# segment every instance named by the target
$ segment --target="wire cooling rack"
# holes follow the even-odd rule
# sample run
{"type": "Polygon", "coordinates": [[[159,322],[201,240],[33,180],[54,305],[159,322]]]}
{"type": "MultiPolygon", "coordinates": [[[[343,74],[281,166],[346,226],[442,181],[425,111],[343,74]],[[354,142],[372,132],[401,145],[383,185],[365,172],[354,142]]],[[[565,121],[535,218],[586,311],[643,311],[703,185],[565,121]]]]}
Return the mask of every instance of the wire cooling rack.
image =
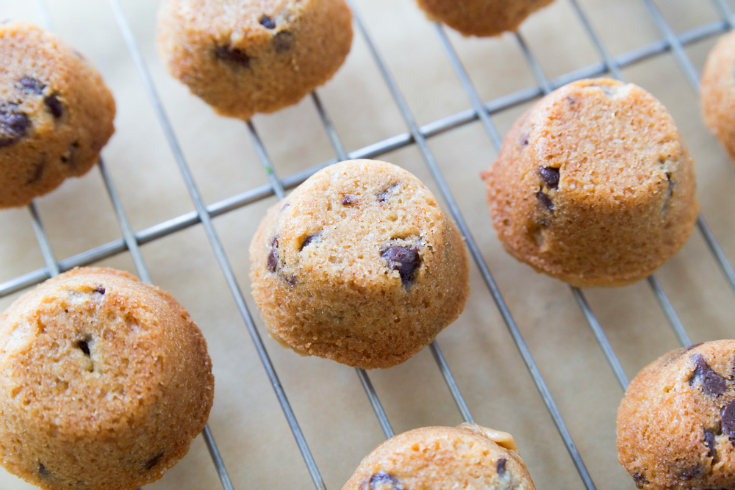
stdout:
{"type": "MultiPolygon", "coordinates": [[[[191,197],[195,210],[136,231],[131,225],[110,173],[102,160],[98,167],[106,190],[112,203],[122,237],[60,260],[56,258],[35,203],[28,207],[30,219],[45,266],[0,283],[0,298],[14,294],[71,268],[96,263],[120,254],[128,253],[140,278],[150,283],[151,277],[139,247],[192,227],[202,227],[292,433],[315,488],[326,489],[325,482],[250,311],[225,248],[213,223],[214,219],[273,196],[280,198],[319,169],[344,159],[373,158],[407,147],[416,147],[445,204],[459,226],[477,270],[506,327],[578,474],[581,486],[588,489],[597,488],[539,368],[497,284],[427,140],[478,120],[496,151],[503,140],[492,118],[520,105],[532,101],[573,80],[606,74],[624,81],[622,69],[668,53],[673,55],[685,80],[696,93],[699,87],[699,75],[684,47],[719,35],[735,26],[735,15],[725,0],[710,1],[721,18],[676,34],[652,0],[640,0],[658,31],[660,39],[615,56],[611,54],[578,0],[557,0],[569,4],[593,45],[601,61],[551,79],[546,74],[534,52],[520,33],[513,36],[535,79],[536,84],[484,103],[444,28],[436,24],[435,32],[464,91],[470,108],[423,125],[419,125],[357,8],[350,0],[357,35],[362,38],[405,125],[407,131],[348,153],[318,93],[311,93],[311,99],[335,154],[335,158],[280,179],[254,123],[248,120],[246,127],[268,183],[207,205],[198,188],[125,13],[117,0],[110,0],[110,7],[149,100],[191,197]]],[[[583,292],[572,286],[571,292],[621,387],[627,387],[628,379],[620,361],[583,292]]],[[[436,340],[428,347],[463,421],[474,422],[470,409],[436,340]]],[[[692,342],[677,313],[656,277],[652,275],[646,281],[681,346],[692,342]]],[[[726,282],[735,291],[735,272],[703,216],[697,220],[698,230],[726,282]]],[[[385,438],[393,436],[393,428],[367,372],[357,368],[356,373],[385,438]]],[[[226,490],[234,487],[212,431],[206,426],[203,437],[222,486],[226,490]]],[[[48,29],[53,26],[47,4],[38,0],[39,15],[48,29]]]]}

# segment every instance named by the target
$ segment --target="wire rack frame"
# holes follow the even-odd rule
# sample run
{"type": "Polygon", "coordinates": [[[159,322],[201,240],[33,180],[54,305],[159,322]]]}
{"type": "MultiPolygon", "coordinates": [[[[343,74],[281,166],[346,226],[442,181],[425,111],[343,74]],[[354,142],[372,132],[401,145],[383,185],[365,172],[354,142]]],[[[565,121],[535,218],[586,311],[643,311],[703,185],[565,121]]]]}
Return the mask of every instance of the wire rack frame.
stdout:
{"type": "MultiPolygon", "coordinates": [[[[617,79],[624,80],[621,69],[669,51],[673,54],[685,77],[696,93],[699,87],[699,76],[683,46],[721,33],[735,27],[735,15],[724,0],[711,0],[723,20],[708,23],[677,35],[668,24],[652,0],[641,0],[664,39],[614,57],[610,54],[577,0],[568,0],[603,61],[550,80],[521,35],[515,34],[518,45],[539,84],[483,103],[442,27],[436,24],[436,30],[450,62],[461,82],[472,108],[419,127],[352,1],[347,0],[353,11],[355,21],[409,131],[348,153],[316,92],[310,95],[337,157],[280,180],[252,121],[247,121],[246,126],[269,183],[207,206],[203,202],[118,0],[109,0],[114,16],[193,201],[195,210],[137,232],[133,231],[103,160],[98,165],[103,182],[110,198],[121,230],[122,238],[59,261],[54,255],[35,204],[28,205],[30,220],[46,267],[0,283],[0,298],[19,291],[74,267],[86,265],[128,251],[142,281],[150,283],[151,279],[140,251],[140,246],[198,224],[202,225],[296,441],[315,487],[322,490],[326,487],[246,304],[223,247],[212,224],[212,219],[271,196],[285,197],[286,190],[295,187],[321,168],[346,159],[374,157],[410,145],[416,145],[449,209],[465,238],[468,248],[554,422],[585,487],[592,490],[596,487],[504,299],[493,278],[427,143],[427,139],[475,121],[479,120],[495,148],[499,149],[502,139],[492,120],[493,115],[549,93],[554,89],[574,80],[608,73],[617,79]]],[[[616,355],[581,290],[570,286],[572,293],[622,388],[627,388],[628,380],[616,355]]],[[[652,275],[646,280],[681,345],[690,345],[689,337],[656,277],[652,275]]],[[[473,423],[473,418],[436,341],[429,346],[432,354],[463,419],[473,423]]],[[[698,229],[728,283],[735,291],[735,273],[702,215],[697,220],[698,229]]],[[[393,436],[393,430],[368,375],[364,370],[355,369],[386,438],[393,436]]],[[[208,425],[202,433],[223,488],[227,490],[234,488],[208,425]]],[[[40,15],[47,28],[52,28],[52,20],[44,0],[37,0],[40,15]]]]}

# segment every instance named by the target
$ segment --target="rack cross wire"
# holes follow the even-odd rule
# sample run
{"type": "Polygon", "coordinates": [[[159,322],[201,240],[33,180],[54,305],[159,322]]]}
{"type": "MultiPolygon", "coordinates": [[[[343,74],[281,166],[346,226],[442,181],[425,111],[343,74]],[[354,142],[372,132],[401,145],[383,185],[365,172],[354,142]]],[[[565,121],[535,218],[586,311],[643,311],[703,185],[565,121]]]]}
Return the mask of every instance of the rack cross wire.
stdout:
{"type": "MultiPolygon", "coordinates": [[[[139,247],[196,225],[202,226],[297,444],[315,487],[321,490],[326,486],[259,333],[219,237],[212,223],[213,219],[272,196],[283,199],[287,190],[296,187],[319,169],[346,159],[371,158],[415,144],[465,239],[468,249],[576,468],[583,485],[589,490],[596,488],[561,414],[464,218],[427,142],[431,138],[479,120],[497,151],[503,140],[491,119],[494,115],[538,98],[571,81],[606,74],[623,81],[622,69],[667,52],[672,53],[695,94],[699,89],[699,76],[683,46],[715,36],[735,27],[735,16],[725,0],[710,0],[721,18],[676,35],[652,0],[641,0],[663,39],[613,57],[577,0],[559,0],[568,1],[602,60],[550,80],[521,34],[513,35],[538,84],[486,102],[482,101],[443,27],[435,24],[437,35],[470,103],[471,108],[419,126],[352,0],[347,0],[353,12],[354,21],[407,127],[405,132],[350,152],[346,149],[316,91],[310,95],[336,157],[320,164],[280,179],[252,120],[245,124],[269,183],[205,206],[128,22],[118,0],[109,0],[111,9],[191,197],[195,210],[135,232],[129,222],[113,182],[102,159],[97,166],[112,204],[123,237],[62,260],[56,259],[35,204],[28,205],[29,216],[45,266],[0,284],[0,297],[8,296],[72,268],[91,264],[127,251],[141,279],[150,284],[151,279],[139,247]]],[[[626,389],[628,380],[620,362],[582,291],[574,286],[569,288],[621,387],[626,389]]],[[[435,340],[430,346],[433,357],[463,420],[475,422],[438,344],[435,340]]],[[[658,280],[652,274],[647,281],[676,337],[684,347],[691,344],[688,334],[658,280]]],[[[735,291],[735,272],[701,214],[697,220],[697,227],[714,259],[729,285],[735,291]]],[[[356,368],[356,373],[386,438],[392,437],[394,432],[367,372],[356,368]]],[[[223,489],[234,489],[211,430],[206,426],[203,436],[223,489]]],[[[51,16],[44,0],[36,0],[42,21],[51,30],[51,16]]]]}

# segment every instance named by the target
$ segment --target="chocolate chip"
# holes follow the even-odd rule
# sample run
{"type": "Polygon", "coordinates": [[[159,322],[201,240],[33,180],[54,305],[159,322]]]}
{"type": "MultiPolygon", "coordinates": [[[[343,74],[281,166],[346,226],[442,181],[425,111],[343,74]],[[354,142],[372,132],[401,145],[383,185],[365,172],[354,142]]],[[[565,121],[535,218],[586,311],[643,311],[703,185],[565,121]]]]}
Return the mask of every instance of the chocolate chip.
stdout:
{"type": "Polygon", "coordinates": [[[354,196],[348,194],[344,196],[341,202],[342,205],[346,206],[350,205],[354,203],[354,196]]]}
{"type": "Polygon", "coordinates": [[[633,478],[637,485],[638,484],[648,484],[650,483],[642,474],[638,473],[633,473],[633,478]]]}
{"type": "Polygon", "coordinates": [[[560,176],[558,168],[548,167],[541,167],[539,170],[539,174],[546,184],[552,189],[557,189],[558,187],[560,176]]]}
{"type": "Polygon", "coordinates": [[[272,272],[276,272],[278,266],[279,258],[277,253],[275,249],[272,249],[269,254],[267,258],[267,266],[268,270],[272,272]]]}
{"type": "Polygon", "coordinates": [[[555,207],[551,198],[546,194],[540,190],[536,194],[536,196],[541,205],[550,211],[554,211],[555,207]]]}
{"type": "Polygon", "coordinates": [[[40,180],[43,174],[45,167],[45,158],[42,158],[36,165],[33,172],[32,176],[26,181],[26,184],[29,185],[34,183],[40,180]]]}
{"type": "Polygon", "coordinates": [[[672,197],[671,196],[673,195],[674,183],[671,179],[671,174],[667,172],[666,175],[668,184],[667,195],[667,199],[672,197]]]}
{"type": "Polygon", "coordinates": [[[520,145],[523,147],[527,146],[529,143],[529,137],[526,133],[526,135],[523,135],[520,140],[520,145]]]}
{"type": "Polygon", "coordinates": [[[679,473],[680,477],[685,480],[690,480],[698,476],[702,473],[702,468],[698,464],[693,467],[687,468],[682,469],[679,473]]]}
{"type": "Polygon", "coordinates": [[[26,114],[12,111],[4,111],[0,108],[0,147],[10,146],[16,143],[25,136],[29,126],[30,126],[30,120],[26,114]]]}
{"type": "Polygon", "coordinates": [[[294,286],[297,284],[297,280],[296,276],[292,275],[290,276],[283,276],[283,278],[287,284],[288,282],[288,284],[293,287],[294,286]]]}
{"type": "Polygon", "coordinates": [[[293,39],[292,33],[288,31],[279,31],[274,37],[274,44],[276,51],[281,52],[289,50],[291,47],[293,39]]]}
{"type": "Polygon", "coordinates": [[[48,478],[51,476],[51,472],[47,469],[43,463],[39,462],[39,467],[38,471],[40,476],[43,478],[48,478]]]}
{"type": "Polygon", "coordinates": [[[390,488],[392,490],[402,490],[402,486],[400,485],[399,480],[395,477],[386,473],[381,471],[371,476],[369,483],[370,489],[374,489],[385,490],[385,489],[379,487],[386,485],[391,485],[390,488]]]}
{"type": "Polygon", "coordinates": [[[498,476],[502,476],[504,475],[506,471],[506,467],[507,459],[503,458],[501,460],[500,458],[496,464],[496,468],[498,476]]]}
{"type": "Polygon", "coordinates": [[[277,252],[278,242],[278,235],[271,240],[270,245],[271,250],[267,258],[267,266],[268,270],[272,272],[276,272],[279,262],[279,257],[277,252]]]}
{"type": "Polygon", "coordinates": [[[248,55],[243,50],[229,46],[215,46],[214,52],[216,57],[224,61],[234,63],[248,68],[250,59],[248,55]]]}
{"type": "Polygon", "coordinates": [[[95,292],[100,294],[103,295],[105,294],[106,290],[103,286],[98,286],[95,290],[95,292]]]}
{"type": "Polygon", "coordinates": [[[726,380],[721,376],[710,368],[701,354],[695,354],[691,359],[695,364],[695,368],[689,380],[690,385],[692,385],[696,382],[700,382],[703,390],[706,394],[717,397],[726,391],[727,387],[726,380]]]}
{"type": "Polygon", "coordinates": [[[596,87],[600,89],[601,91],[607,95],[612,96],[614,93],[613,89],[610,86],[604,85],[591,84],[589,87],[596,87]]]}
{"type": "Polygon", "coordinates": [[[416,272],[420,266],[421,260],[418,249],[414,247],[396,246],[391,246],[381,252],[381,257],[387,260],[389,269],[398,271],[403,285],[406,286],[413,280],[416,272]]]}
{"type": "Polygon", "coordinates": [[[146,461],[144,467],[145,467],[145,471],[148,471],[155,467],[161,460],[165,454],[162,452],[146,461]]]}
{"type": "Polygon", "coordinates": [[[686,346],[686,351],[689,351],[698,347],[702,345],[702,343],[696,343],[698,344],[693,344],[687,347],[686,346]]]}
{"type": "Polygon", "coordinates": [[[392,191],[399,185],[397,184],[391,184],[382,191],[377,194],[377,200],[380,204],[381,203],[385,202],[392,193],[392,191]]]}
{"type": "Polygon", "coordinates": [[[36,79],[31,77],[25,77],[20,80],[21,91],[29,91],[36,94],[41,94],[44,87],[44,85],[36,79]]]}
{"type": "Polygon", "coordinates": [[[51,112],[55,119],[61,118],[63,114],[63,106],[58,98],[58,94],[54,93],[44,98],[44,102],[51,112]]]}
{"type": "Polygon", "coordinates": [[[712,458],[716,458],[716,447],[715,434],[713,430],[709,429],[704,429],[704,444],[708,449],[708,456],[712,458]]]}
{"type": "Polygon", "coordinates": [[[276,25],[275,21],[268,16],[264,15],[259,19],[259,23],[268,29],[273,29],[277,26],[276,25]]]}
{"type": "Polygon", "coordinates": [[[564,98],[570,103],[568,104],[573,104],[577,101],[571,97],[568,96],[564,98]]]}
{"type": "Polygon", "coordinates": [[[85,356],[89,357],[91,356],[91,352],[89,348],[89,345],[87,340],[80,340],[75,343],[75,346],[83,352],[85,356]]]}
{"type": "Polygon", "coordinates": [[[314,240],[319,238],[321,234],[321,232],[320,232],[313,235],[307,237],[301,245],[299,249],[299,251],[301,251],[306,247],[311,244],[314,240]]]}
{"type": "Polygon", "coordinates": [[[722,411],[722,429],[724,433],[728,435],[728,436],[731,441],[735,441],[735,400],[729,403],[722,411]]]}
{"type": "Polygon", "coordinates": [[[79,142],[73,142],[68,148],[66,152],[61,156],[61,162],[68,165],[74,166],[76,162],[75,161],[75,154],[79,147],[79,142]]]}

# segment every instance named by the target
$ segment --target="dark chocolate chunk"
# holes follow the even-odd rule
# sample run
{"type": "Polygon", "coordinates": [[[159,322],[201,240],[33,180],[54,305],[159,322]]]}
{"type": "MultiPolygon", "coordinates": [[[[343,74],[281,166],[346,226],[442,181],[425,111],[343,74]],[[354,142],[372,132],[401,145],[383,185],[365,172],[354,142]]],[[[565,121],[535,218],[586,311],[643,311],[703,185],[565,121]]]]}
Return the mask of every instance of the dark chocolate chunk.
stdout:
{"type": "Polygon", "coordinates": [[[45,167],[45,160],[43,157],[36,165],[30,178],[26,182],[27,186],[28,185],[32,184],[40,180],[43,174],[45,167]]]}
{"type": "Polygon", "coordinates": [[[289,285],[293,287],[294,286],[297,284],[297,280],[296,276],[292,275],[290,276],[283,276],[283,278],[289,285]]]}
{"type": "Polygon", "coordinates": [[[708,456],[712,458],[716,458],[716,449],[715,432],[710,429],[704,429],[704,444],[708,449],[708,456]]]}
{"type": "Polygon", "coordinates": [[[698,344],[693,344],[687,347],[686,346],[686,351],[692,350],[693,349],[703,344],[701,343],[696,343],[698,344]]]}
{"type": "Polygon", "coordinates": [[[16,143],[25,136],[30,124],[30,120],[26,114],[0,109],[0,147],[10,146],[16,143]]]}
{"type": "Polygon", "coordinates": [[[633,478],[637,485],[638,484],[648,484],[650,483],[642,474],[638,473],[633,473],[633,478]]]}
{"type": "Polygon", "coordinates": [[[85,356],[89,357],[91,356],[91,352],[89,348],[89,345],[87,340],[80,340],[75,343],[75,346],[81,350],[84,354],[85,356]]]}
{"type": "Polygon", "coordinates": [[[272,249],[269,254],[267,258],[267,266],[268,270],[272,272],[276,272],[278,266],[279,260],[279,258],[276,249],[272,249]]]}
{"type": "Polygon", "coordinates": [[[259,23],[268,29],[273,29],[277,26],[276,25],[275,21],[267,15],[263,15],[259,20],[259,23]]]}
{"type": "Polygon", "coordinates": [[[106,291],[106,290],[103,286],[98,286],[95,290],[95,292],[104,295],[106,291]]]}
{"type": "Polygon", "coordinates": [[[346,206],[350,205],[354,203],[354,196],[348,194],[344,196],[341,202],[342,205],[346,206]]]}
{"type": "Polygon", "coordinates": [[[299,249],[299,251],[301,251],[306,247],[310,245],[314,240],[319,238],[321,234],[321,232],[320,232],[313,235],[307,237],[301,245],[299,249]]]}
{"type": "Polygon", "coordinates": [[[671,174],[667,172],[666,175],[668,184],[667,195],[667,199],[671,197],[673,195],[674,183],[671,179],[671,174]]]}
{"type": "Polygon", "coordinates": [[[283,30],[277,33],[274,37],[274,44],[276,51],[281,52],[286,51],[290,49],[293,41],[293,36],[291,32],[283,30]]]}
{"type": "Polygon", "coordinates": [[[244,50],[238,48],[234,48],[230,46],[215,46],[214,52],[216,57],[224,61],[240,65],[244,67],[248,67],[250,58],[245,52],[244,50]]]}
{"type": "Polygon", "coordinates": [[[536,196],[541,205],[550,211],[554,211],[555,207],[551,198],[546,194],[540,190],[536,194],[536,196]]]}
{"type": "Polygon", "coordinates": [[[387,260],[389,269],[398,271],[403,285],[406,286],[413,280],[416,272],[420,266],[421,260],[418,248],[414,247],[396,246],[391,246],[381,252],[381,256],[387,260]]]}
{"type": "Polygon", "coordinates": [[[539,174],[546,184],[552,189],[557,189],[558,187],[560,176],[558,168],[548,167],[541,167],[539,170],[539,174]]]}
{"type": "MultiPolygon", "coordinates": [[[[399,480],[395,477],[386,473],[381,471],[371,476],[369,483],[371,489],[376,489],[383,485],[391,485],[391,490],[401,490],[402,486],[399,484],[399,480]]],[[[385,490],[381,488],[380,490],[385,490]]]]}
{"type": "Polygon", "coordinates": [[[40,476],[43,478],[48,478],[51,476],[51,472],[47,469],[43,463],[39,462],[39,467],[38,471],[40,476]]]}
{"type": "Polygon", "coordinates": [[[570,103],[568,104],[574,104],[576,102],[574,98],[568,96],[564,98],[570,103]]]}
{"type": "Polygon", "coordinates": [[[41,94],[44,87],[44,85],[36,79],[31,77],[25,77],[20,80],[21,91],[28,91],[37,94],[41,94]]]}
{"type": "Polygon", "coordinates": [[[526,133],[526,135],[523,135],[520,140],[520,145],[523,147],[527,146],[529,143],[529,137],[526,133]]]}
{"type": "Polygon", "coordinates": [[[722,412],[722,429],[724,433],[728,436],[731,441],[735,441],[735,400],[729,403],[725,407],[722,412]]]}
{"type": "Polygon", "coordinates": [[[145,465],[145,471],[148,471],[155,467],[161,460],[165,454],[162,452],[146,461],[144,467],[145,465]]]}
{"type": "Polygon", "coordinates": [[[501,460],[500,458],[496,464],[496,468],[498,476],[502,476],[504,475],[506,471],[506,467],[507,459],[503,458],[501,460]]]}
{"type": "Polygon", "coordinates": [[[727,388],[727,384],[725,379],[709,367],[701,354],[695,354],[691,359],[695,364],[695,368],[689,380],[690,385],[692,385],[696,382],[700,382],[704,393],[716,397],[724,393],[727,388]]]}
{"type": "Polygon", "coordinates": [[[49,109],[55,119],[61,118],[63,114],[63,105],[59,99],[58,94],[54,93],[44,98],[44,103],[49,109]]]}

